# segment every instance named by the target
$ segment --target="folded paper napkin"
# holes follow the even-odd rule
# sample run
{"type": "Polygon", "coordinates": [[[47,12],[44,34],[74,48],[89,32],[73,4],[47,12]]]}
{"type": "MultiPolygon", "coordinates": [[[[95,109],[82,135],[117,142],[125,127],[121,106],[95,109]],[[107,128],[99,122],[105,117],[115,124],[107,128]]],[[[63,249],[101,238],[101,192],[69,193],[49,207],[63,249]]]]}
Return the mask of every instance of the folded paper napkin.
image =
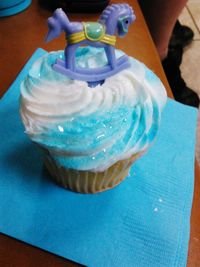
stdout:
{"type": "Polygon", "coordinates": [[[46,53],[43,49],[38,49],[31,58],[6,94],[0,101],[0,119],[1,123],[0,132],[0,231],[8,235],[48,251],[88,266],[138,266],[143,267],[170,266],[186,266],[190,224],[190,216],[193,192],[194,178],[194,159],[195,129],[197,114],[196,110],[173,101],[169,99],[163,114],[162,122],[158,137],[154,145],[149,152],[134,164],[128,178],[114,189],[94,195],[87,195],[74,193],[59,187],[49,180],[44,170],[39,152],[24,133],[24,129],[20,120],[18,109],[19,105],[20,83],[27,73],[32,63],[40,56],[46,53]]]}

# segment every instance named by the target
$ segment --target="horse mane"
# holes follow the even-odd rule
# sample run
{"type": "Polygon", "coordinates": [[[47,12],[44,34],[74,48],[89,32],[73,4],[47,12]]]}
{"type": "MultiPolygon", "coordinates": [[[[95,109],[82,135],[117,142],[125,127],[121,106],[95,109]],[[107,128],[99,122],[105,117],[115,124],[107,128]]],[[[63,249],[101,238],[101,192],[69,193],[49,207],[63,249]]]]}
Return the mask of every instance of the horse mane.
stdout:
{"type": "Polygon", "coordinates": [[[105,23],[108,18],[112,12],[115,12],[116,10],[120,10],[124,9],[130,12],[130,15],[134,16],[133,15],[133,11],[131,7],[127,4],[113,4],[108,6],[107,6],[102,13],[99,18],[99,22],[105,23]]]}

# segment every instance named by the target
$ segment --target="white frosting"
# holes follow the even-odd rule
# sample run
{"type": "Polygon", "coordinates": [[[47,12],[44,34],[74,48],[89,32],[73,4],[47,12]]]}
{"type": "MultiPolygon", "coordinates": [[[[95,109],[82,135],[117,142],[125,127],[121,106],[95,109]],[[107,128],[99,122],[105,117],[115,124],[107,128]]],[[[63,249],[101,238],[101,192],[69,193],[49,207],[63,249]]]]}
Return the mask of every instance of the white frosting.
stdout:
{"type": "MultiPolygon", "coordinates": [[[[112,77],[107,79],[103,85],[92,88],[88,87],[87,83],[82,81],[73,81],[64,76],[53,71],[49,65],[48,59],[44,57],[35,63],[31,69],[28,76],[23,82],[21,86],[21,116],[27,132],[33,140],[37,142],[37,135],[41,141],[41,135],[56,125],[61,133],[64,131],[62,125],[67,121],[72,121],[78,117],[85,117],[94,115],[100,112],[108,112],[113,110],[114,108],[127,106],[130,109],[146,106],[145,117],[145,133],[148,133],[155,119],[153,116],[154,108],[158,109],[158,124],[160,119],[160,113],[166,101],[166,92],[160,80],[141,63],[135,60],[131,59],[131,67],[112,77]],[[41,74],[44,68],[46,70],[45,75],[41,74]]],[[[99,164],[94,164],[94,167],[86,166],[86,169],[101,171],[107,168],[117,161],[128,157],[135,153],[145,149],[149,144],[148,142],[141,147],[140,142],[131,147],[131,138],[122,152],[122,153],[103,160],[99,160],[99,164]]],[[[125,132],[121,130],[119,125],[119,133],[111,138],[111,140],[102,146],[92,148],[91,151],[88,147],[87,155],[91,153],[91,157],[103,149],[108,149],[112,144],[116,143],[125,132]]],[[[98,62],[95,63],[93,57],[86,61],[84,58],[80,57],[78,64],[83,67],[85,63],[99,66],[98,62]]],[[[133,133],[139,126],[140,121],[137,121],[134,126],[133,133]]],[[[50,146],[57,150],[59,146],[52,144],[50,146]]],[[[67,146],[61,150],[69,152],[67,146]]],[[[72,150],[71,153],[77,156],[76,152],[72,150]]],[[[84,152],[78,153],[82,156],[84,152]]],[[[50,144],[45,143],[46,147],[50,144]]],[[[119,56],[122,52],[118,52],[119,56]]],[[[98,138],[95,134],[94,138],[98,138]]]]}
{"type": "Polygon", "coordinates": [[[108,78],[102,86],[99,85],[92,89],[84,81],[52,82],[45,79],[41,84],[32,85],[31,92],[27,92],[27,84],[21,87],[21,113],[26,126],[26,131],[32,134],[36,134],[39,128],[43,127],[47,124],[65,120],[68,118],[73,118],[78,115],[88,115],[102,109],[103,110],[110,110],[114,105],[118,106],[124,104],[134,106],[138,101],[138,97],[143,97],[143,102],[148,95],[147,92],[148,87],[141,87],[130,70],[126,70],[111,78],[108,78]],[[32,128],[31,122],[34,122],[34,128],[32,128]]]}

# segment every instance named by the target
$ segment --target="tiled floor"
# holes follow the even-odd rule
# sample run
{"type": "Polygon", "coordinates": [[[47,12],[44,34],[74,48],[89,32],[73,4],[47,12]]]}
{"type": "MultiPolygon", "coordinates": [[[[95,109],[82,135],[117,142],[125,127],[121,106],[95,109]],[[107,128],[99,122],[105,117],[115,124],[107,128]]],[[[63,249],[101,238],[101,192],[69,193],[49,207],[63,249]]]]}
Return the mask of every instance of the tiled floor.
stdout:
{"type": "Polygon", "coordinates": [[[189,26],[194,32],[194,39],[192,43],[188,46],[186,47],[184,52],[183,59],[181,67],[182,75],[188,86],[189,87],[195,91],[200,95],[200,0],[189,0],[186,7],[184,9],[179,19],[181,23],[181,24],[189,26]]]}
{"type": "MultiPolygon", "coordinates": [[[[194,39],[192,43],[186,48],[184,52],[183,59],[181,67],[182,75],[184,79],[188,86],[189,87],[195,91],[200,95],[200,0],[189,0],[180,17],[179,20],[181,24],[189,26],[194,32],[194,39]]],[[[199,115],[197,131],[196,154],[197,161],[198,161],[200,165],[200,107],[199,110],[199,115]]]]}

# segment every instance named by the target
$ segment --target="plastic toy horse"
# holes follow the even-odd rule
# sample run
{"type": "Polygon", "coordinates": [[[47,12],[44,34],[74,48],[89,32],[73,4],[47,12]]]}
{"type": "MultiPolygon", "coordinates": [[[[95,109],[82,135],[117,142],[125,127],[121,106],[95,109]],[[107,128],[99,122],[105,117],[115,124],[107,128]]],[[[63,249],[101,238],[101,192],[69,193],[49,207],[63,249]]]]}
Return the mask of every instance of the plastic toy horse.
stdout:
{"type": "Polygon", "coordinates": [[[117,32],[120,37],[125,36],[131,23],[135,20],[135,16],[131,7],[127,4],[112,4],[105,9],[101,15],[98,22],[88,22],[84,23],[76,22],[70,22],[68,18],[62,9],[58,9],[54,12],[53,16],[48,19],[48,26],[49,30],[45,41],[49,41],[60,35],[62,31],[66,32],[67,45],[65,49],[65,61],[58,59],[53,66],[53,69],[73,79],[88,81],[89,85],[93,86],[104,81],[104,79],[109,77],[130,66],[128,59],[128,56],[124,55],[116,60],[114,44],[115,45],[116,40],[115,34],[117,32]],[[77,48],[82,45],[88,45],[96,47],[104,47],[106,53],[108,64],[102,67],[94,69],[77,67],[75,64],[75,53],[77,48]]]}

